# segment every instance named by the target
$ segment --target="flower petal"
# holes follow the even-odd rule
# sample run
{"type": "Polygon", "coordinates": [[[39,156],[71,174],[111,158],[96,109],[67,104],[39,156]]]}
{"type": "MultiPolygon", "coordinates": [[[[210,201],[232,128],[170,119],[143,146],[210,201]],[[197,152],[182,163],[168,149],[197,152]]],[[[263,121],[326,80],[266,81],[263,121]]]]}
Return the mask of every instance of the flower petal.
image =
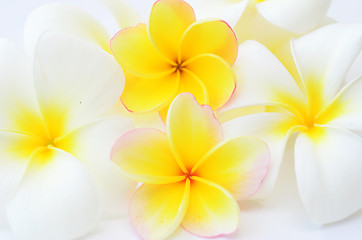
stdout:
{"type": "Polygon", "coordinates": [[[231,194],[218,185],[198,177],[194,177],[194,181],[192,181],[191,186],[189,208],[188,206],[187,212],[182,222],[182,226],[188,231],[198,236],[207,237],[214,237],[235,232],[239,224],[240,211],[237,203],[231,194]]]}
{"type": "Polygon", "coordinates": [[[246,106],[265,105],[279,105],[287,109],[292,112],[296,112],[295,109],[303,111],[305,102],[303,95],[293,78],[279,61],[269,50],[259,43],[255,41],[247,41],[240,45],[239,54],[238,58],[234,66],[235,73],[237,78],[237,87],[235,92],[228,103],[220,110],[223,112],[246,106]]]}
{"type": "Polygon", "coordinates": [[[291,0],[287,1],[281,0],[267,0],[269,1],[264,1],[256,5],[258,11],[265,19],[273,24],[292,32],[300,34],[303,34],[311,30],[319,24],[326,15],[327,12],[331,3],[331,0],[321,0],[317,1],[313,0],[291,0]]]}
{"type": "Polygon", "coordinates": [[[321,124],[326,124],[340,127],[345,129],[358,131],[362,131],[362,98],[361,94],[362,88],[362,76],[349,84],[342,90],[326,109],[319,114],[316,121],[321,124]]]}
{"type": "Polygon", "coordinates": [[[248,0],[242,0],[238,1],[228,0],[186,0],[194,9],[198,18],[198,19],[213,18],[217,18],[227,21],[233,28],[243,13],[248,3],[248,0]]]}
{"type": "Polygon", "coordinates": [[[68,153],[55,149],[45,149],[35,152],[32,156],[30,165],[18,189],[7,210],[8,220],[12,230],[19,239],[34,239],[43,240],[54,239],[58,240],[63,239],[72,239],[80,237],[84,235],[94,228],[100,216],[100,210],[97,190],[91,178],[85,168],[78,160],[68,153]],[[41,162],[46,161],[44,164],[38,165],[39,160],[41,162]]]}
{"type": "Polygon", "coordinates": [[[235,88],[235,76],[232,69],[228,63],[224,60],[216,55],[210,54],[204,54],[196,57],[189,61],[185,67],[195,74],[205,86],[209,97],[209,104],[213,109],[217,109],[224,105],[232,95],[235,88]]]}
{"type": "Polygon", "coordinates": [[[331,24],[306,35],[296,40],[292,41],[292,52],[300,74],[306,87],[314,98],[314,102],[321,101],[320,106],[324,106],[335,97],[346,74],[346,73],[361,50],[362,46],[362,25],[342,24],[331,24]]]}
{"type": "Polygon", "coordinates": [[[172,65],[167,59],[160,55],[151,43],[147,33],[146,24],[139,24],[135,27],[126,28],[118,32],[111,40],[111,49],[114,56],[123,69],[136,76],[150,78],[154,78],[164,76],[172,70],[172,65]]]}
{"type": "Polygon", "coordinates": [[[183,34],[188,27],[196,20],[194,12],[192,8],[189,4],[182,0],[158,0],[154,5],[151,12],[149,23],[149,30],[150,38],[154,43],[157,48],[167,57],[172,61],[177,62],[177,58],[178,54],[180,41],[183,34]]]}
{"type": "Polygon", "coordinates": [[[248,137],[237,137],[229,140],[208,153],[193,169],[195,175],[211,181],[218,184],[227,190],[238,200],[247,198],[257,191],[267,172],[267,168],[269,160],[269,151],[267,146],[261,141],[256,138],[248,137]]]}
{"type": "Polygon", "coordinates": [[[104,4],[111,13],[116,20],[118,24],[118,26],[122,29],[127,27],[134,26],[139,23],[144,21],[142,21],[142,17],[139,13],[129,2],[122,0],[100,0],[100,2],[104,4]]]}
{"type": "Polygon", "coordinates": [[[143,129],[136,129],[128,132],[120,137],[114,145],[112,150],[111,157],[114,162],[127,174],[141,182],[152,184],[162,184],[175,182],[183,180],[182,172],[171,152],[166,134],[156,129],[145,128],[143,129]]]}
{"type": "Polygon", "coordinates": [[[186,69],[181,73],[180,78],[180,86],[178,90],[178,93],[187,93],[185,92],[192,93],[192,94],[200,104],[208,104],[209,102],[209,95],[206,88],[205,84],[192,72],[186,69]]]}
{"type": "Polygon", "coordinates": [[[176,97],[171,105],[168,113],[166,125],[171,148],[178,161],[183,163],[184,167],[189,170],[199,161],[202,156],[221,141],[222,137],[222,129],[220,124],[213,115],[213,112],[209,106],[200,106],[192,95],[188,93],[181,94],[176,97]]]}
{"type": "Polygon", "coordinates": [[[123,89],[124,74],[117,63],[112,56],[96,47],[85,43],[72,37],[56,33],[46,33],[40,40],[36,49],[35,68],[35,84],[41,111],[44,117],[50,131],[50,135],[57,137],[82,125],[93,120],[112,106],[119,98],[123,89]]]}
{"type": "Polygon", "coordinates": [[[190,59],[200,54],[206,54],[204,53],[214,54],[219,56],[225,60],[231,65],[234,63],[236,58],[238,54],[238,45],[236,37],[231,27],[225,22],[221,20],[204,20],[202,21],[198,21],[191,25],[184,34],[181,40],[181,44],[180,55],[181,61],[185,61],[190,59]]]}
{"type": "Polygon", "coordinates": [[[362,158],[362,139],[358,136],[345,130],[335,128],[323,127],[316,127],[308,133],[301,133],[298,137],[295,144],[295,167],[298,186],[302,201],[313,221],[323,224],[337,221],[347,217],[358,210],[362,207],[362,193],[360,189],[360,185],[362,181],[362,158]]]}
{"type": "Polygon", "coordinates": [[[27,59],[26,55],[22,52],[11,42],[5,39],[0,39],[0,122],[0,129],[23,133],[26,134],[32,133],[41,136],[45,134],[35,94],[34,84],[32,76],[31,62],[27,59]]]}
{"type": "Polygon", "coordinates": [[[130,215],[131,221],[138,234],[144,239],[163,239],[170,235],[179,225],[184,216],[187,209],[190,195],[190,180],[164,185],[154,185],[144,184],[138,189],[133,198],[130,205],[130,215]]]}
{"type": "Polygon", "coordinates": [[[110,53],[109,41],[110,37],[104,27],[94,18],[86,12],[70,4],[60,2],[45,5],[38,8],[31,12],[28,16],[25,25],[24,35],[25,41],[25,47],[28,53],[32,56],[37,43],[42,34],[48,31],[55,31],[60,32],[74,36],[86,41],[96,44],[106,51],[110,53]]]}
{"type": "Polygon", "coordinates": [[[159,78],[152,79],[140,78],[127,73],[126,74],[126,81],[125,88],[122,94],[121,99],[124,104],[129,111],[137,112],[154,111],[161,109],[170,103],[176,94],[179,86],[180,78],[180,74],[176,72],[159,78]]]}
{"type": "Polygon", "coordinates": [[[131,180],[121,171],[117,165],[110,161],[110,156],[112,145],[120,135],[133,128],[131,119],[118,117],[113,117],[92,122],[57,140],[56,146],[70,153],[78,158],[87,168],[94,179],[101,194],[101,201],[103,213],[107,216],[118,216],[127,214],[129,199],[136,189],[138,183],[131,180]]]}
{"type": "Polygon", "coordinates": [[[296,130],[292,128],[298,123],[294,116],[282,113],[259,113],[236,118],[223,124],[224,134],[226,139],[242,136],[250,136],[257,137],[264,141],[268,145],[270,152],[270,160],[268,168],[268,172],[258,191],[252,198],[265,198],[272,191],[279,172],[280,165],[284,155],[284,152],[289,136],[296,130]]]}
{"type": "Polygon", "coordinates": [[[17,188],[21,181],[27,167],[31,153],[37,147],[38,143],[37,139],[35,139],[27,135],[17,133],[9,132],[4,132],[0,131],[0,199],[0,217],[3,213],[15,193],[17,188]]]}

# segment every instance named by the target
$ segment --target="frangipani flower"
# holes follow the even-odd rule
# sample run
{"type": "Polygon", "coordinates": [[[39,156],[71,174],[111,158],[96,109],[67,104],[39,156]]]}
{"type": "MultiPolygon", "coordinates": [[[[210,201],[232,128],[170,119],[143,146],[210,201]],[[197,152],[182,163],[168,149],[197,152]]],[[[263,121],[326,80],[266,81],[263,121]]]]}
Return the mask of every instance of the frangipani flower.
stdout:
{"type": "Polygon", "coordinates": [[[195,96],[199,103],[210,105],[213,109],[217,109],[224,105],[231,95],[235,87],[234,76],[231,66],[236,59],[238,46],[234,33],[225,21],[218,20],[196,21],[192,7],[182,0],[159,0],[153,5],[148,26],[140,24],[135,27],[123,29],[114,36],[111,41],[112,52],[126,73],[125,89],[121,97],[122,101],[129,110],[137,112],[161,111],[165,116],[169,105],[176,95],[183,92],[190,92],[195,96]]]}
{"type": "Polygon", "coordinates": [[[237,111],[243,106],[262,105],[273,106],[270,112],[254,114],[234,119],[225,123],[224,128],[227,135],[234,136],[246,135],[257,136],[264,140],[269,146],[271,150],[271,159],[270,170],[258,193],[264,195],[271,190],[276,178],[283,155],[287,141],[293,133],[297,134],[294,146],[295,170],[299,191],[304,205],[312,219],[318,223],[327,223],[340,220],[350,215],[362,207],[362,192],[360,188],[362,183],[362,139],[357,133],[362,130],[362,94],[362,77],[341,88],[345,74],[361,50],[362,44],[362,25],[331,24],[291,42],[293,55],[300,74],[301,82],[295,82],[288,72],[272,53],[259,43],[250,40],[240,46],[240,53],[235,65],[236,73],[242,81],[242,88],[237,88],[235,94],[223,111],[230,111],[222,113],[220,117],[223,122],[238,115],[237,111]]]}
{"type": "Polygon", "coordinates": [[[0,206],[0,214],[6,214],[11,228],[19,239],[43,240],[56,239],[75,239],[89,232],[98,221],[101,215],[109,213],[113,215],[124,214],[129,198],[136,188],[137,183],[126,178],[115,164],[107,160],[113,143],[123,132],[131,129],[133,123],[128,119],[117,117],[102,119],[98,117],[116,101],[123,87],[124,75],[113,57],[95,47],[68,36],[54,33],[47,33],[40,40],[35,51],[34,70],[23,53],[7,40],[0,39],[0,206]]]}
{"type": "Polygon", "coordinates": [[[248,137],[238,137],[224,140],[221,126],[214,116],[210,106],[200,106],[190,93],[184,93],[177,96],[170,106],[167,118],[167,134],[155,129],[147,128],[132,130],[120,137],[114,145],[111,156],[114,161],[130,176],[143,183],[135,194],[130,204],[130,216],[133,226],[143,239],[160,239],[165,238],[170,234],[181,224],[183,228],[192,233],[200,236],[209,237],[232,233],[237,229],[239,220],[239,209],[236,200],[245,199],[257,190],[266,173],[269,156],[269,151],[265,144],[256,138],[248,137]]]}

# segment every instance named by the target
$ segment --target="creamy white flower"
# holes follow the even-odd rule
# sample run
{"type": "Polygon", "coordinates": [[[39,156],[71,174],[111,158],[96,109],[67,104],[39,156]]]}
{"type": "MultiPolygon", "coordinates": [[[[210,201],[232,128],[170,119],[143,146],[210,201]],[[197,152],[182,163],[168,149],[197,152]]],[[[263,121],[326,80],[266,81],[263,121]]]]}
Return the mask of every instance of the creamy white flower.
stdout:
{"type": "Polygon", "coordinates": [[[221,111],[220,118],[226,121],[224,128],[227,133],[234,136],[247,135],[257,136],[264,140],[270,147],[272,156],[268,175],[263,183],[257,196],[262,197],[271,191],[276,179],[287,142],[292,134],[296,132],[297,136],[294,147],[295,168],[299,191],[305,207],[314,221],[318,223],[327,223],[340,220],[350,215],[362,207],[362,192],[360,188],[362,181],[362,138],[356,134],[362,130],[362,78],[358,78],[347,85],[342,87],[346,72],[360,52],[362,45],[362,25],[333,24],[317,30],[291,42],[293,56],[297,66],[301,80],[294,79],[272,53],[262,45],[254,41],[247,41],[240,46],[238,58],[234,66],[239,82],[235,93],[228,104],[221,111]],[[235,118],[242,107],[259,105],[268,106],[268,112],[261,113],[235,118]]]}
{"type": "Polygon", "coordinates": [[[89,232],[97,223],[100,217],[107,214],[118,215],[126,213],[129,198],[137,186],[136,182],[130,181],[109,159],[111,146],[117,137],[132,127],[132,121],[122,117],[99,118],[118,99],[124,84],[124,74],[112,56],[96,47],[69,36],[55,33],[46,33],[40,39],[34,54],[34,68],[22,52],[6,39],[0,39],[0,214],[6,214],[11,228],[19,239],[47,240],[52,239],[75,239],[89,232]]]}

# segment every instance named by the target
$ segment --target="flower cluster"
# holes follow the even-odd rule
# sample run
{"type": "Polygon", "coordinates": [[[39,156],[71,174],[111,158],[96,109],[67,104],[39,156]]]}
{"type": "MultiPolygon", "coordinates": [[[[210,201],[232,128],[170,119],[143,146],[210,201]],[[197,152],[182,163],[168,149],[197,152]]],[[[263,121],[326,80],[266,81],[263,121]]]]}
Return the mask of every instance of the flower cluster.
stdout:
{"type": "Polygon", "coordinates": [[[273,190],[284,154],[289,148],[293,149],[297,185],[303,205],[313,221],[322,224],[340,221],[362,208],[362,94],[362,78],[345,83],[345,75],[362,49],[362,24],[340,24],[326,16],[331,0],[209,0],[168,0],[148,1],[102,0],[121,26],[117,32],[108,34],[106,28],[89,14],[69,4],[58,3],[41,6],[29,15],[25,25],[25,47],[32,61],[10,41],[0,38],[0,220],[4,218],[17,238],[23,240],[72,240],[88,235],[102,218],[128,216],[138,235],[144,239],[166,239],[180,226],[187,231],[200,237],[214,237],[235,232],[239,226],[240,209],[237,201],[267,198],[273,190]],[[151,13],[146,21],[139,9],[141,5],[151,13]]]}

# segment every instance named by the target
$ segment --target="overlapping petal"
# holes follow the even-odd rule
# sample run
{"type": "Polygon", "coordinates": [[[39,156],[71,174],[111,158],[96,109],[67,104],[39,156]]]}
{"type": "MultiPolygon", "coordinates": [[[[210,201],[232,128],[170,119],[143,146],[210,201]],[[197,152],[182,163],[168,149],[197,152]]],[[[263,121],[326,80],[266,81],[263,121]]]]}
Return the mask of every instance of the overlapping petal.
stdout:
{"type": "Polygon", "coordinates": [[[45,5],[36,9],[28,15],[26,23],[24,36],[25,40],[25,48],[30,55],[33,55],[37,42],[41,36],[43,34],[48,31],[55,31],[71,35],[77,37],[86,42],[90,42],[96,44],[106,51],[110,53],[109,41],[110,37],[104,27],[91,15],[81,9],[69,4],[60,2],[45,5]]]}
{"type": "Polygon", "coordinates": [[[114,162],[109,160],[112,146],[119,136],[125,132],[132,129],[133,124],[130,118],[110,117],[109,118],[98,120],[85,125],[80,128],[61,138],[56,140],[56,146],[61,149],[70,153],[78,158],[86,167],[94,179],[97,186],[97,189],[100,194],[100,198],[104,215],[109,216],[118,216],[127,214],[128,204],[131,196],[137,188],[137,182],[130,179],[124,174],[114,162]]]}
{"type": "Polygon", "coordinates": [[[158,52],[151,43],[147,33],[147,28],[145,24],[140,24],[135,27],[126,28],[118,32],[111,40],[111,45],[112,53],[124,70],[129,72],[133,75],[141,77],[152,78],[163,76],[170,72],[172,62],[167,62],[167,59],[158,53],[158,52]]]}
{"type": "Polygon", "coordinates": [[[170,103],[178,91],[180,83],[180,72],[175,72],[173,73],[162,77],[149,79],[147,78],[140,78],[127,73],[126,74],[126,81],[125,88],[121,96],[121,100],[129,111],[140,112],[153,111],[158,110],[163,108],[170,103]]]}
{"type": "Polygon", "coordinates": [[[30,159],[30,165],[17,191],[7,209],[8,220],[11,228],[17,237],[21,239],[29,239],[45,240],[52,239],[57,240],[78,238],[90,231],[95,225],[99,219],[100,215],[100,209],[97,190],[95,184],[84,166],[75,158],[67,153],[57,149],[48,149],[44,148],[35,152],[30,159]]]}
{"type": "Polygon", "coordinates": [[[295,147],[295,169],[299,191],[304,205],[312,219],[317,223],[324,224],[340,220],[350,215],[362,207],[362,193],[360,190],[360,184],[362,181],[362,161],[361,157],[362,153],[362,139],[355,134],[339,128],[321,127],[316,127],[309,132],[300,134],[296,140],[295,147]]]}
{"type": "Polygon", "coordinates": [[[313,98],[312,105],[324,107],[333,99],[340,88],[347,71],[361,50],[362,46],[362,25],[352,24],[342,24],[338,23],[329,25],[319,29],[292,42],[292,47],[293,55],[306,89],[308,89],[307,96],[313,98]]]}
{"type": "Polygon", "coordinates": [[[265,143],[255,138],[249,137],[239,137],[231,139],[207,153],[193,169],[195,175],[206,179],[218,184],[229,191],[237,200],[245,199],[257,191],[267,172],[267,167],[269,160],[269,151],[265,143]]]}
{"type": "Polygon", "coordinates": [[[58,137],[84,124],[93,120],[108,109],[115,103],[122,93],[124,82],[124,74],[117,63],[112,56],[95,46],[83,42],[75,38],[58,33],[47,33],[42,37],[37,46],[35,62],[35,85],[41,112],[44,118],[51,137],[58,137]]]}
{"type": "Polygon", "coordinates": [[[230,193],[218,185],[201,178],[195,177],[191,184],[190,199],[187,212],[182,222],[182,226],[188,231],[196,235],[204,237],[214,237],[225,234],[229,234],[233,232],[238,228],[239,222],[239,208],[236,201],[230,193]]]}
{"type": "Polygon", "coordinates": [[[268,173],[262,183],[257,193],[253,195],[253,198],[265,198],[272,191],[277,178],[281,162],[283,158],[286,145],[290,135],[297,130],[294,126],[298,124],[298,120],[293,115],[282,113],[258,113],[237,118],[222,124],[224,131],[225,139],[242,136],[249,136],[258,137],[267,144],[270,150],[270,161],[268,167],[268,173]]]}
{"type": "Polygon", "coordinates": [[[125,134],[119,139],[117,141],[113,147],[111,156],[113,160],[121,169],[134,178],[141,182],[152,184],[162,184],[175,182],[183,180],[182,172],[171,151],[166,134],[155,129],[136,129],[125,134]]]}
{"type": "Polygon", "coordinates": [[[150,40],[153,41],[158,50],[168,58],[173,61],[177,63],[177,59],[181,38],[186,29],[196,20],[194,12],[191,6],[182,0],[158,0],[154,5],[151,12],[149,23],[149,28],[150,40]]]}
{"type": "Polygon", "coordinates": [[[184,170],[188,169],[189,171],[194,166],[203,155],[220,142],[222,138],[222,129],[219,123],[214,116],[213,112],[209,106],[201,106],[197,103],[192,95],[188,93],[184,93],[177,96],[173,102],[168,113],[166,125],[167,127],[168,135],[172,151],[180,164],[184,165],[184,170]]]}
{"type": "Polygon", "coordinates": [[[217,109],[221,107],[226,103],[233,93],[236,86],[235,81],[235,76],[232,69],[228,63],[220,57],[212,54],[204,54],[196,57],[189,61],[188,62],[185,67],[196,75],[204,85],[207,91],[209,98],[208,105],[210,105],[213,109],[217,109]]]}
{"type": "Polygon", "coordinates": [[[181,72],[180,79],[180,85],[178,90],[178,94],[185,93],[187,92],[192,94],[200,104],[208,104],[209,102],[209,94],[205,85],[202,81],[197,75],[190,71],[186,69],[181,72]]]}
{"type": "Polygon", "coordinates": [[[225,60],[231,65],[234,63],[238,53],[238,45],[236,37],[231,27],[225,22],[221,20],[205,20],[196,22],[189,27],[185,32],[181,40],[180,51],[180,60],[183,61],[190,59],[200,54],[206,54],[204,53],[214,54],[219,56],[225,60]]]}
{"type": "Polygon", "coordinates": [[[190,196],[190,181],[188,180],[185,182],[181,182],[163,185],[153,185],[143,184],[136,192],[130,206],[130,217],[134,227],[140,236],[144,239],[163,239],[173,232],[178,227],[184,216],[187,209],[190,196]]]}

